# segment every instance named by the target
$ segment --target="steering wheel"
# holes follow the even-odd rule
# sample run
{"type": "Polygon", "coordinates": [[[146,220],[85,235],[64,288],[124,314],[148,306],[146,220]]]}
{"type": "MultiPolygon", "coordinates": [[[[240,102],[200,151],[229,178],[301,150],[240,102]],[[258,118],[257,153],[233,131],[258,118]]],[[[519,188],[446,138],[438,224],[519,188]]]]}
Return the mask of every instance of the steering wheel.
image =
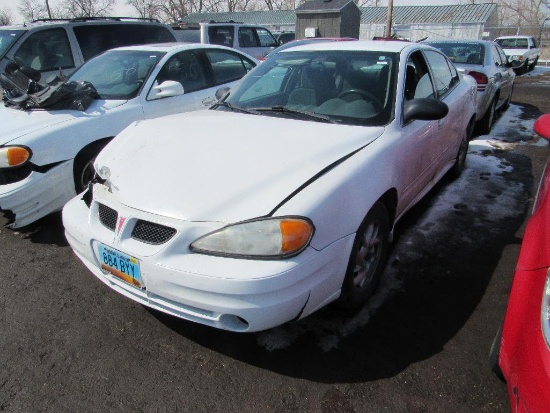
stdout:
{"type": "Polygon", "coordinates": [[[383,106],[379,99],[372,93],[362,89],[349,89],[344,91],[343,91],[336,97],[341,98],[353,94],[357,94],[361,96],[364,100],[372,102],[375,107],[376,110],[378,111],[382,110],[383,106]]]}

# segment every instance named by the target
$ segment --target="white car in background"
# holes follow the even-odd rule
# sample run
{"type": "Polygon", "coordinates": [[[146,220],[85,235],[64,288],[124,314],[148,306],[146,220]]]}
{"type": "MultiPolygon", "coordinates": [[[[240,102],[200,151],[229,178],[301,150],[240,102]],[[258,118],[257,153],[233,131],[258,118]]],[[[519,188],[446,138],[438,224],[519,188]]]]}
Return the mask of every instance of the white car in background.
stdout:
{"type": "Polygon", "coordinates": [[[91,82],[99,96],[84,110],[46,110],[37,108],[28,111],[13,107],[0,108],[0,122],[2,129],[0,136],[0,211],[8,217],[11,229],[24,226],[62,208],[65,203],[85,188],[93,175],[92,163],[99,151],[116,135],[132,122],[187,111],[205,109],[216,102],[215,93],[220,86],[233,84],[258,64],[257,60],[243,53],[223,46],[175,43],[123,47],[110,50],[86,63],[70,76],[67,82],[91,82]]]}
{"type": "Polygon", "coordinates": [[[387,248],[395,223],[447,173],[461,173],[475,119],[476,84],[472,77],[460,75],[445,55],[431,46],[399,41],[318,42],[287,49],[259,65],[210,110],[171,116],[131,124],[104,148],[95,161],[96,175],[87,191],[69,202],[62,210],[67,239],[79,258],[107,286],[141,304],[184,319],[235,332],[259,331],[302,318],[335,300],[348,309],[357,310],[372,296],[384,267],[387,248]]]}

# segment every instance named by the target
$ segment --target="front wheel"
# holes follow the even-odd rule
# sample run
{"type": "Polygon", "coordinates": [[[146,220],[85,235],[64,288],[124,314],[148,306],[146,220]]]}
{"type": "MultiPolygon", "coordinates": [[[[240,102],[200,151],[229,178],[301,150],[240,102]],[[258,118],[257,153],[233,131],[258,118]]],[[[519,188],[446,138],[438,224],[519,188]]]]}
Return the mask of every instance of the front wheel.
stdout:
{"type": "Polygon", "coordinates": [[[81,151],[75,159],[73,168],[75,187],[76,192],[81,193],[88,185],[95,173],[93,165],[95,159],[103,147],[105,145],[94,144],[87,147],[81,151]]]}
{"type": "Polygon", "coordinates": [[[339,306],[352,311],[357,311],[364,305],[373,294],[377,286],[384,267],[388,248],[390,224],[388,210],[382,202],[377,202],[371,208],[357,232],[342,287],[341,295],[338,301],[339,306]]]}

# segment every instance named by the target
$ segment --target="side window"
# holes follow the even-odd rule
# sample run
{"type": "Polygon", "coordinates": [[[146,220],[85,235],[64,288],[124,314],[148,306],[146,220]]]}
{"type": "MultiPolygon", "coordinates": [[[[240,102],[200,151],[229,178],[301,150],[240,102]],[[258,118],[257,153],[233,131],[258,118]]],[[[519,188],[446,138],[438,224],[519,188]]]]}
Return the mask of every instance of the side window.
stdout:
{"type": "Polygon", "coordinates": [[[115,24],[107,25],[103,24],[101,25],[89,25],[77,26],[73,29],[76,37],[79,44],[85,61],[109,49],[116,47],[140,44],[146,44],[164,42],[175,41],[175,37],[166,27],[153,25],[125,24],[115,24]]]}
{"type": "Polygon", "coordinates": [[[234,46],[233,45],[233,31],[234,31],[232,26],[209,26],[208,31],[209,43],[214,44],[222,45],[230,47],[234,46]]]}
{"type": "Polygon", "coordinates": [[[256,29],[249,27],[240,27],[238,36],[239,42],[239,46],[244,48],[249,47],[258,47],[259,43],[256,34],[256,29]]]}
{"type": "Polygon", "coordinates": [[[536,46],[536,44],[534,38],[529,38],[529,48],[535,48],[536,46]]]}
{"type": "Polygon", "coordinates": [[[455,68],[450,65],[446,57],[440,53],[430,50],[425,51],[426,58],[431,69],[437,96],[440,99],[444,97],[453,87],[458,81],[458,75],[455,68]]]}
{"type": "Polygon", "coordinates": [[[30,35],[16,52],[14,56],[14,61],[20,65],[27,66],[42,72],[75,67],[67,34],[63,28],[56,28],[54,29],[48,29],[39,31],[30,35]]]}
{"type": "Polygon", "coordinates": [[[435,96],[431,79],[428,69],[423,56],[420,52],[417,51],[410,55],[406,63],[404,87],[404,98],[406,101],[418,98],[433,98],[435,96]]]}
{"type": "Polygon", "coordinates": [[[499,67],[504,65],[504,63],[502,60],[502,58],[496,46],[493,45],[492,48],[492,58],[494,62],[495,66],[499,67]]]}
{"type": "Polygon", "coordinates": [[[169,59],[164,65],[157,76],[156,80],[159,84],[165,81],[170,80],[181,83],[186,93],[195,91],[210,87],[207,77],[198,52],[194,51],[184,51],[176,54],[169,59]]]}
{"type": "Polygon", "coordinates": [[[267,30],[263,28],[257,28],[256,31],[258,38],[259,38],[260,46],[265,47],[272,47],[277,46],[277,41],[271,33],[267,30]]]}
{"type": "Polygon", "coordinates": [[[256,65],[251,61],[242,57],[238,54],[230,51],[210,49],[205,51],[212,69],[215,84],[221,84],[240,79],[242,77],[256,65]]]}

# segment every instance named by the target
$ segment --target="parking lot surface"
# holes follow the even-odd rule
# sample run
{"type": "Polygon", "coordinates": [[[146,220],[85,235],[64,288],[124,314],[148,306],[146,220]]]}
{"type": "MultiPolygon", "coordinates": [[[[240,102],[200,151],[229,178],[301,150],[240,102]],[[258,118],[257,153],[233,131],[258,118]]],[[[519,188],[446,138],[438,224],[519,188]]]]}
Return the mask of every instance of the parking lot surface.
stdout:
{"type": "Polygon", "coordinates": [[[442,182],[399,223],[383,281],[372,302],[352,318],[329,307],[301,321],[256,334],[233,334],[176,319],[146,309],[111,291],[98,281],[73,255],[64,238],[60,214],[55,214],[19,231],[0,228],[0,364],[0,411],[11,412],[342,412],[509,412],[505,385],[489,371],[488,350],[502,319],[525,223],[542,168],[550,152],[547,142],[533,137],[532,126],[538,115],[549,111],[550,72],[539,69],[517,78],[511,107],[499,117],[491,133],[471,140],[465,172],[458,180],[442,182]]]}

